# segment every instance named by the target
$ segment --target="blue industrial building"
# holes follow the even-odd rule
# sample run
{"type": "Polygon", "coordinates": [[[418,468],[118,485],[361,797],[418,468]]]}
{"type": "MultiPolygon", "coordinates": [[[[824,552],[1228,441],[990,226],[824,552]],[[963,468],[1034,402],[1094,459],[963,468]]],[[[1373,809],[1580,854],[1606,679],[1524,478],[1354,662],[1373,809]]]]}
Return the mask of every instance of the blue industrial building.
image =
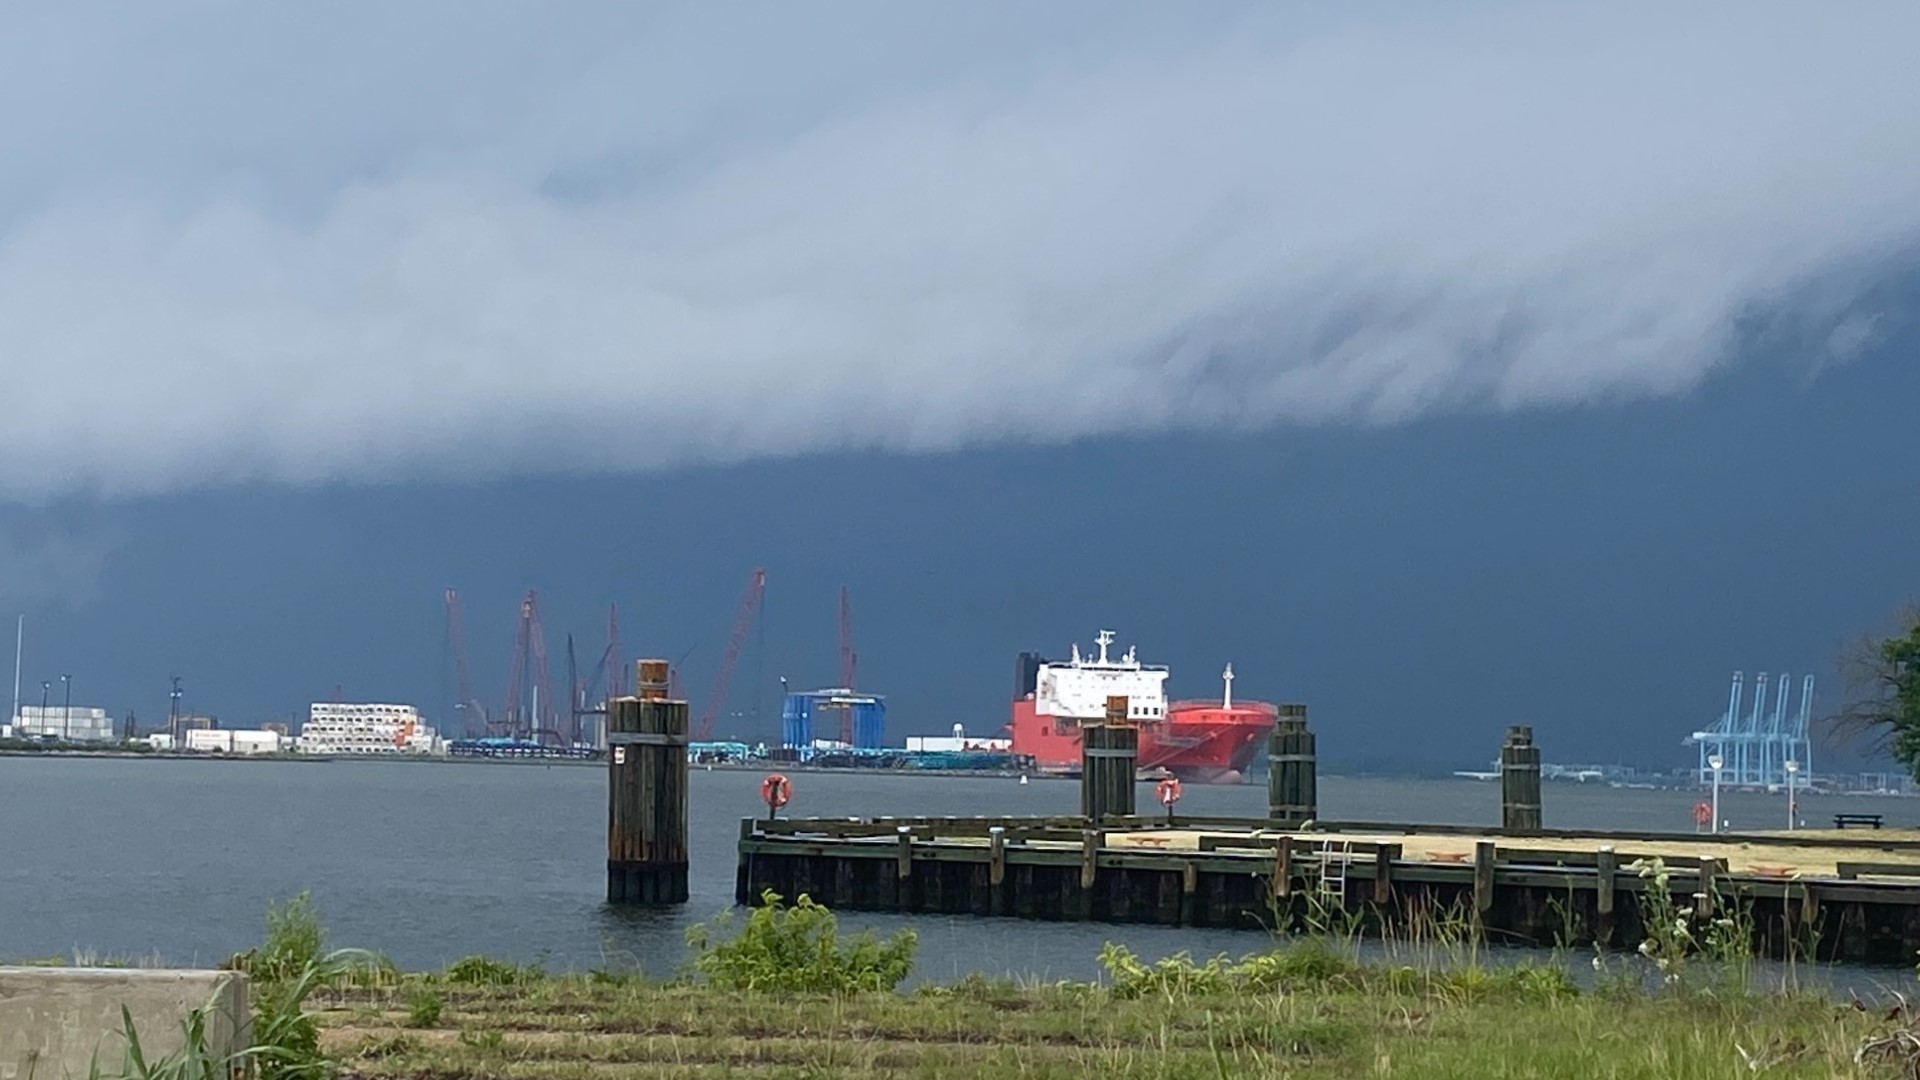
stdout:
{"type": "Polygon", "coordinates": [[[885,702],[882,696],[857,692],[843,687],[810,691],[791,692],[785,695],[782,708],[782,746],[787,749],[806,751],[812,748],[817,737],[836,742],[850,731],[852,748],[858,750],[879,750],[885,746],[885,702]]]}

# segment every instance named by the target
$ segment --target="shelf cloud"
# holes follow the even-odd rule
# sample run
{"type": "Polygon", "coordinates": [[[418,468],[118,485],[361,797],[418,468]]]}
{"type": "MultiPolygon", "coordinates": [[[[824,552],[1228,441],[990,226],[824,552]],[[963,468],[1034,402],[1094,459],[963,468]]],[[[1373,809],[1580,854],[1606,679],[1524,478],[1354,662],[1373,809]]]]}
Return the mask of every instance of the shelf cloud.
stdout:
{"type": "Polygon", "coordinates": [[[182,1],[133,11],[44,2],[0,14],[0,492],[16,502],[80,493],[131,495],[241,482],[373,482],[560,470],[632,470],[847,449],[914,451],[1155,431],[1403,421],[1437,411],[1517,409],[1684,394],[1740,355],[1741,325],[1758,314],[1807,303],[1836,362],[1865,346],[1880,317],[1856,304],[1920,229],[1920,8],[1909,4],[1378,6],[1347,10],[1097,5],[600,6],[451,3],[310,8],[182,1]]]}

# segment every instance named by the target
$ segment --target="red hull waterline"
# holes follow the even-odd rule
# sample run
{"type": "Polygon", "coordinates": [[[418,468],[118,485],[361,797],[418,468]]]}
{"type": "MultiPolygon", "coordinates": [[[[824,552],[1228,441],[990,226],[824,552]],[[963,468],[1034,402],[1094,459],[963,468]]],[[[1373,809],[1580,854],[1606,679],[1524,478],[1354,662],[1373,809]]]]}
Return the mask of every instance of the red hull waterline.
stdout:
{"type": "MultiPolygon", "coordinates": [[[[1184,701],[1170,704],[1165,719],[1140,722],[1138,765],[1141,770],[1165,770],[1185,782],[1234,784],[1245,783],[1250,764],[1277,722],[1277,709],[1269,703],[1235,700],[1230,706],[1218,701],[1184,701]]],[[[1013,701],[1010,728],[1013,753],[1031,755],[1041,769],[1076,770],[1081,764],[1081,721],[1037,714],[1032,695],[1013,701]]]]}

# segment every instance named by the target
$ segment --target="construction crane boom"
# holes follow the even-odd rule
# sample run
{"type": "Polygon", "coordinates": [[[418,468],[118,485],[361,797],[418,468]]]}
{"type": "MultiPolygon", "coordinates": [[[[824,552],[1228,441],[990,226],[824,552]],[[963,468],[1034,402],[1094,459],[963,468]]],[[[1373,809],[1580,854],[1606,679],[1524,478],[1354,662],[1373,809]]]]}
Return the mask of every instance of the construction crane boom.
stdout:
{"type": "Polygon", "coordinates": [[[609,605],[607,644],[600,663],[605,675],[605,695],[609,699],[623,695],[625,691],[625,668],[621,658],[617,605],[609,605]]]}
{"type": "Polygon", "coordinates": [[[538,742],[543,734],[555,741],[566,742],[568,737],[544,718],[555,714],[561,705],[553,697],[543,633],[538,612],[536,591],[530,589],[521,602],[513,663],[510,676],[506,711],[502,719],[506,736],[538,742]],[[531,701],[524,697],[531,691],[531,701]]]}
{"type": "Polygon", "coordinates": [[[756,567],[753,571],[717,674],[713,690],[694,727],[696,741],[704,741],[709,737],[713,725],[724,705],[733,672],[746,638],[752,626],[754,614],[761,600],[765,584],[765,569],[756,567]]]}
{"type": "MultiPolygon", "coordinates": [[[[840,684],[850,691],[856,688],[858,657],[853,648],[849,588],[843,584],[840,591],[839,627],[840,684]]],[[[853,742],[853,712],[851,708],[841,709],[841,742],[850,746],[853,742]]]]}
{"type": "Polygon", "coordinates": [[[448,645],[453,657],[456,670],[457,694],[456,704],[462,715],[462,727],[464,734],[471,736],[477,733],[484,733],[485,718],[483,709],[478,708],[472,690],[461,608],[457,590],[449,586],[445,591],[445,597],[448,645]],[[476,732],[475,723],[482,725],[476,732]]]}

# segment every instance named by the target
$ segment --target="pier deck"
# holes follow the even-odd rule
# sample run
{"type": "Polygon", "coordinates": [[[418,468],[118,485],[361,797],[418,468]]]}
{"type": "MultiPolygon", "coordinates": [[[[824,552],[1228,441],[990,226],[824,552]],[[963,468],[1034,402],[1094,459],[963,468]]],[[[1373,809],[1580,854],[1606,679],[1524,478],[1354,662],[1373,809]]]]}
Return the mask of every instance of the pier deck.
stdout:
{"type": "Polygon", "coordinates": [[[1257,818],[1107,818],[1096,828],[1077,818],[891,818],[742,821],[735,894],[753,904],[765,889],[846,909],[1261,929],[1300,924],[1339,908],[1373,929],[1430,917],[1468,921],[1492,940],[1632,947],[1641,939],[1641,895],[1656,885],[1637,863],[1660,859],[1674,900],[1706,914],[1733,913],[1752,920],[1756,947],[1766,954],[1909,965],[1920,948],[1920,831],[1898,830],[1689,835],[1541,829],[1518,835],[1467,827],[1324,822],[1309,830],[1273,828],[1257,818]]]}

